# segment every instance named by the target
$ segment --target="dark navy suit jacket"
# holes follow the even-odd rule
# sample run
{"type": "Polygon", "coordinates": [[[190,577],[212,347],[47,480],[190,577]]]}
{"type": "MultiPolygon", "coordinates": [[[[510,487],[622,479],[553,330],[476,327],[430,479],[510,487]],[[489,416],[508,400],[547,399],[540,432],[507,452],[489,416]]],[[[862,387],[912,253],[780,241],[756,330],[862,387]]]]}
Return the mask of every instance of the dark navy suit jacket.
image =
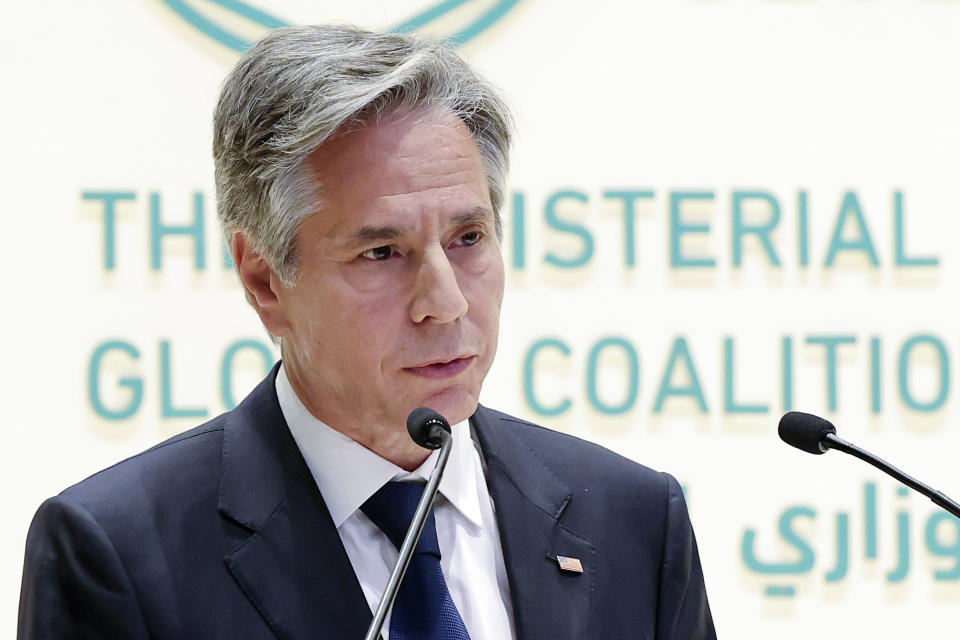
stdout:
{"type": "MultiPolygon", "coordinates": [[[[28,533],[18,629],[20,639],[74,638],[119,639],[362,639],[372,616],[321,495],[283,419],[274,388],[275,371],[234,410],[95,475],[42,504],[28,533]]],[[[484,459],[488,486],[495,505],[519,640],[627,639],[692,639],[715,638],[696,545],[678,482],[592,444],[480,407],[470,421],[484,459]],[[556,555],[580,558],[582,575],[559,570],[556,555]]]]}

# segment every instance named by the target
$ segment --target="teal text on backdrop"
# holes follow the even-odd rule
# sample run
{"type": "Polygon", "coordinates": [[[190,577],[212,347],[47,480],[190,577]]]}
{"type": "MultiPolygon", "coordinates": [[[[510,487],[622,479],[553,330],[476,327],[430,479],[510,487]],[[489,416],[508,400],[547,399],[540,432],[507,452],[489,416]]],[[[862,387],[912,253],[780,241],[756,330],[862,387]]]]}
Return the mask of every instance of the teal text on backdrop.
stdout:
{"type": "MultiPolygon", "coordinates": [[[[909,491],[902,486],[895,489],[896,512],[886,519],[878,507],[877,486],[875,482],[866,482],[863,487],[862,509],[854,512],[838,512],[834,514],[831,540],[828,535],[820,535],[832,549],[818,551],[816,537],[803,530],[804,526],[816,523],[823,516],[814,507],[807,505],[793,505],[785,508],[778,517],[776,530],[787,556],[774,561],[761,558],[756,548],[759,535],[766,535],[751,526],[743,532],[741,546],[741,559],[746,569],[766,581],[764,594],[771,597],[795,596],[798,583],[813,577],[821,558],[826,558],[827,564],[821,568],[823,583],[838,583],[847,578],[852,563],[851,550],[861,547],[865,561],[875,563],[882,554],[879,539],[887,540],[886,556],[894,558],[883,574],[881,578],[890,584],[905,582],[918,565],[911,560],[911,542],[914,526],[908,506],[909,491]],[[851,532],[851,516],[859,518],[863,534],[862,545],[857,545],[851,532]],[[882,536],[877,531],[889,524],[893,534],[882,536]]],[[[923,543],[925,550],[931,557],[931,576],[935,582],[960,582],[960,519],[939,509],[928,516],[923,527],[923,543]]]]}
{"type": "MultiPolygon", "coordinates": [[[[250,48],[252,42],[229,28],[223,23],[197,7],[188,0],[163,0],[165,4],[184,20],[205,35],[235,52],[243,52],[250,48]]],[[[460,25],[450,33],[446,34],[446,40],[453,46],[461,45],[475,38],[496,23],[518,4],[519,0],[499,0],[465,25],[460,25]]],[[[475,0],[442,0],[427,6],[419,12],[388,30],[400,33],[409,33],[419,30],[467,5],[476,4],[475,0]]],[[[268,29],[289,26],[289,22],[251,4],[240,0],[212,0],[212,2],[236,17],[243,18],[253,25],[268,29]]]]}
{"type": "MultiPolygon", "coordinates": [[[[733,267],[744,268],[745,245],[752,240],[761,250],[761,265],[777,268],[784,266],[786,247],[776,241],[775,232],[789,224],[781,198],[770,190],[733,190],[726,210],[714,190],[665,191],[670,268],[677,270],[718,267],[718,255],[693,254],[686,244],[715,232],[715,226],[701,215],[693,220],[688,210],[693,205],[708,208],[729,225],[730,251],[724,255],[733,267]],[[747,218],[758,204],[766,217],[761,223],[747,218]]],[[[940,257],[908,247],[905,193],[894,189],[890,201],[889,217],[883,212],[866,213],[856,190],[844,191],[829,225],[829,240],[821,247],[812,247],[808,191],[802,189],[795,194],[795,219],[790,226],[796,231],[789,247],[798,267],[811,267],[812,253],[822,257],[819,263],[825,269],[835,268],[840,258],[849,255],[859,258],[872,268],[880,268],[885,262],[899,269],[938,267],[940,257]],[[876,226],[887,223],[893,242],[889,252],[878,246],[876,226]]],[[[571,271],[589,266],[597,254],[597,241],[589,223],[592,202],[596,200],[622,205],[619,257],[624,268],[637,268],[636,238],[641,231],[637,216],[642,202],[652,207],[657,193],[654,189],[605,189],[597,199],[584,190],[561,188],[549,192],[539,213],[545,230],[577,246],[573,251],[547,247],[538,258],[542,265],[571,271]]],[[[146,200],[149,204],[150,269],[160,270],[163,262],[162,241],[169,236],[184,236],[194,240],[194,268],[202,271],[208,263],[205,227],[209,198],[199,189],[193,193],[186,222],[170,223],[168,217],[183,219],[182,207],[174,205],[174,216],[165,211],[162,193],[154,190],[142,195],[128,189],[82,191],[81,198],[99,206],[103,227],[103,267],[108,270],[117,269],[117,208],[146,200]]],[[[532,223],[528,198],[523,190],[515,190],[511,199],[511,267],[522,272],[530,263],[528,236],[532,223]]],[[[223,267],[233,268],[228,255],[221,251],[223,267]]]]}

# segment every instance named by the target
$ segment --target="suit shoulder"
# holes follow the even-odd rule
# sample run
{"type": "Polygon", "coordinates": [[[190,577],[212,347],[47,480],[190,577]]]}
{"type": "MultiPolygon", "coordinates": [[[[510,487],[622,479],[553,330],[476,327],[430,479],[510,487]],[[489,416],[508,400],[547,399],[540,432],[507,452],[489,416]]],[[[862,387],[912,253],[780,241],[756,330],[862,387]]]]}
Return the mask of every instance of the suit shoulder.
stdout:
{"type": "Polygon", "coordinates": [[[196,486],[203,477],[219,471],[224,422],[227,414],[223,414],[199,426],[172,437],[146,450],[114,464],[65,489],[60,495],[71,498],[91,509],[104,502],[115,504],[126,497],[133,500],[142,499],[147,496],[174,492],[180,487],[196,486]]]}
{"type": "Polygon", "coordinates": [[[671,476],[629,459],[602,446],[575,436],[569,435],[502,412],[485,408],[490,417],[509,424],[514,435],[530,450],[531,454],[561,475],[579,478],[584,482],[625,482],[635,489],[639,485],[665,492],[669,480],[675,482],[671,476]]]}

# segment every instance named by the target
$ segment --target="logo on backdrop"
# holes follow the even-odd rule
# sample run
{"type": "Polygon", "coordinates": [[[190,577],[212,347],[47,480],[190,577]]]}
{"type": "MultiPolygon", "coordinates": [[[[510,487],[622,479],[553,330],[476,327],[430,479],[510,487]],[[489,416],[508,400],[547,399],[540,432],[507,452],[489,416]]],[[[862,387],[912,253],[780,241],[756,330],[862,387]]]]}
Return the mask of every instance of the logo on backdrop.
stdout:
{"type": "MultiPolygon", "coordinates": [[[[223,45],[238,52],[244,52],[267,30],[294,24],[242,0],[162,0],[165,4],[184,20],[202,33],[223,45]]],[[[387,30],[398,33],[427,32],[443,37],[454,47],[467,43],[486,31],[513,9],[521,0],[433,0],[424,8],[387,30]],[[442,23],[443,27],[437,29],[437,23],[442,23]]]]}

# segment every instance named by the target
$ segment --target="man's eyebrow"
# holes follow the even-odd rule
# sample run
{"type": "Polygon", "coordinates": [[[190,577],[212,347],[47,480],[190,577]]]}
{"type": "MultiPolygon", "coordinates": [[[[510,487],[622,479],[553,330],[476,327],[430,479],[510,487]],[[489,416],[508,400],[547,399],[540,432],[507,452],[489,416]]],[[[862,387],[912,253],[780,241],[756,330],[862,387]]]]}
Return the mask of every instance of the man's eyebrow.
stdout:
{"type": "MultiPolygon", "coordinates": [[[[363,246],[376,242],[391,241],[403,235],[403,228],[389,225],[380,226],[376,225],[366,225],[349,237],[347,241],[347,246],[363,246]]],[[[492,212],[487,207],[479,206],[472,210],[455,216],[450,221],[450,226],[467,226],[473,224],[492,222],[493,218],[492,212]]]]}
{"type": "Polygon", "coordinates": [[[490,209],[483,206],[479,206],[474,209],[465,213],[454,216],[451,220],[451,226],[466,226],[472,224],[492,222],[494,217],[490,209]]]}
{"type": "Polygon", "coordinates": [[[348,246],[360,246],[367,245],[373,242],[394,240],[403,233],[400,228],[393,226],[384,226],[366,225],[348,238],[348,246]]]}

